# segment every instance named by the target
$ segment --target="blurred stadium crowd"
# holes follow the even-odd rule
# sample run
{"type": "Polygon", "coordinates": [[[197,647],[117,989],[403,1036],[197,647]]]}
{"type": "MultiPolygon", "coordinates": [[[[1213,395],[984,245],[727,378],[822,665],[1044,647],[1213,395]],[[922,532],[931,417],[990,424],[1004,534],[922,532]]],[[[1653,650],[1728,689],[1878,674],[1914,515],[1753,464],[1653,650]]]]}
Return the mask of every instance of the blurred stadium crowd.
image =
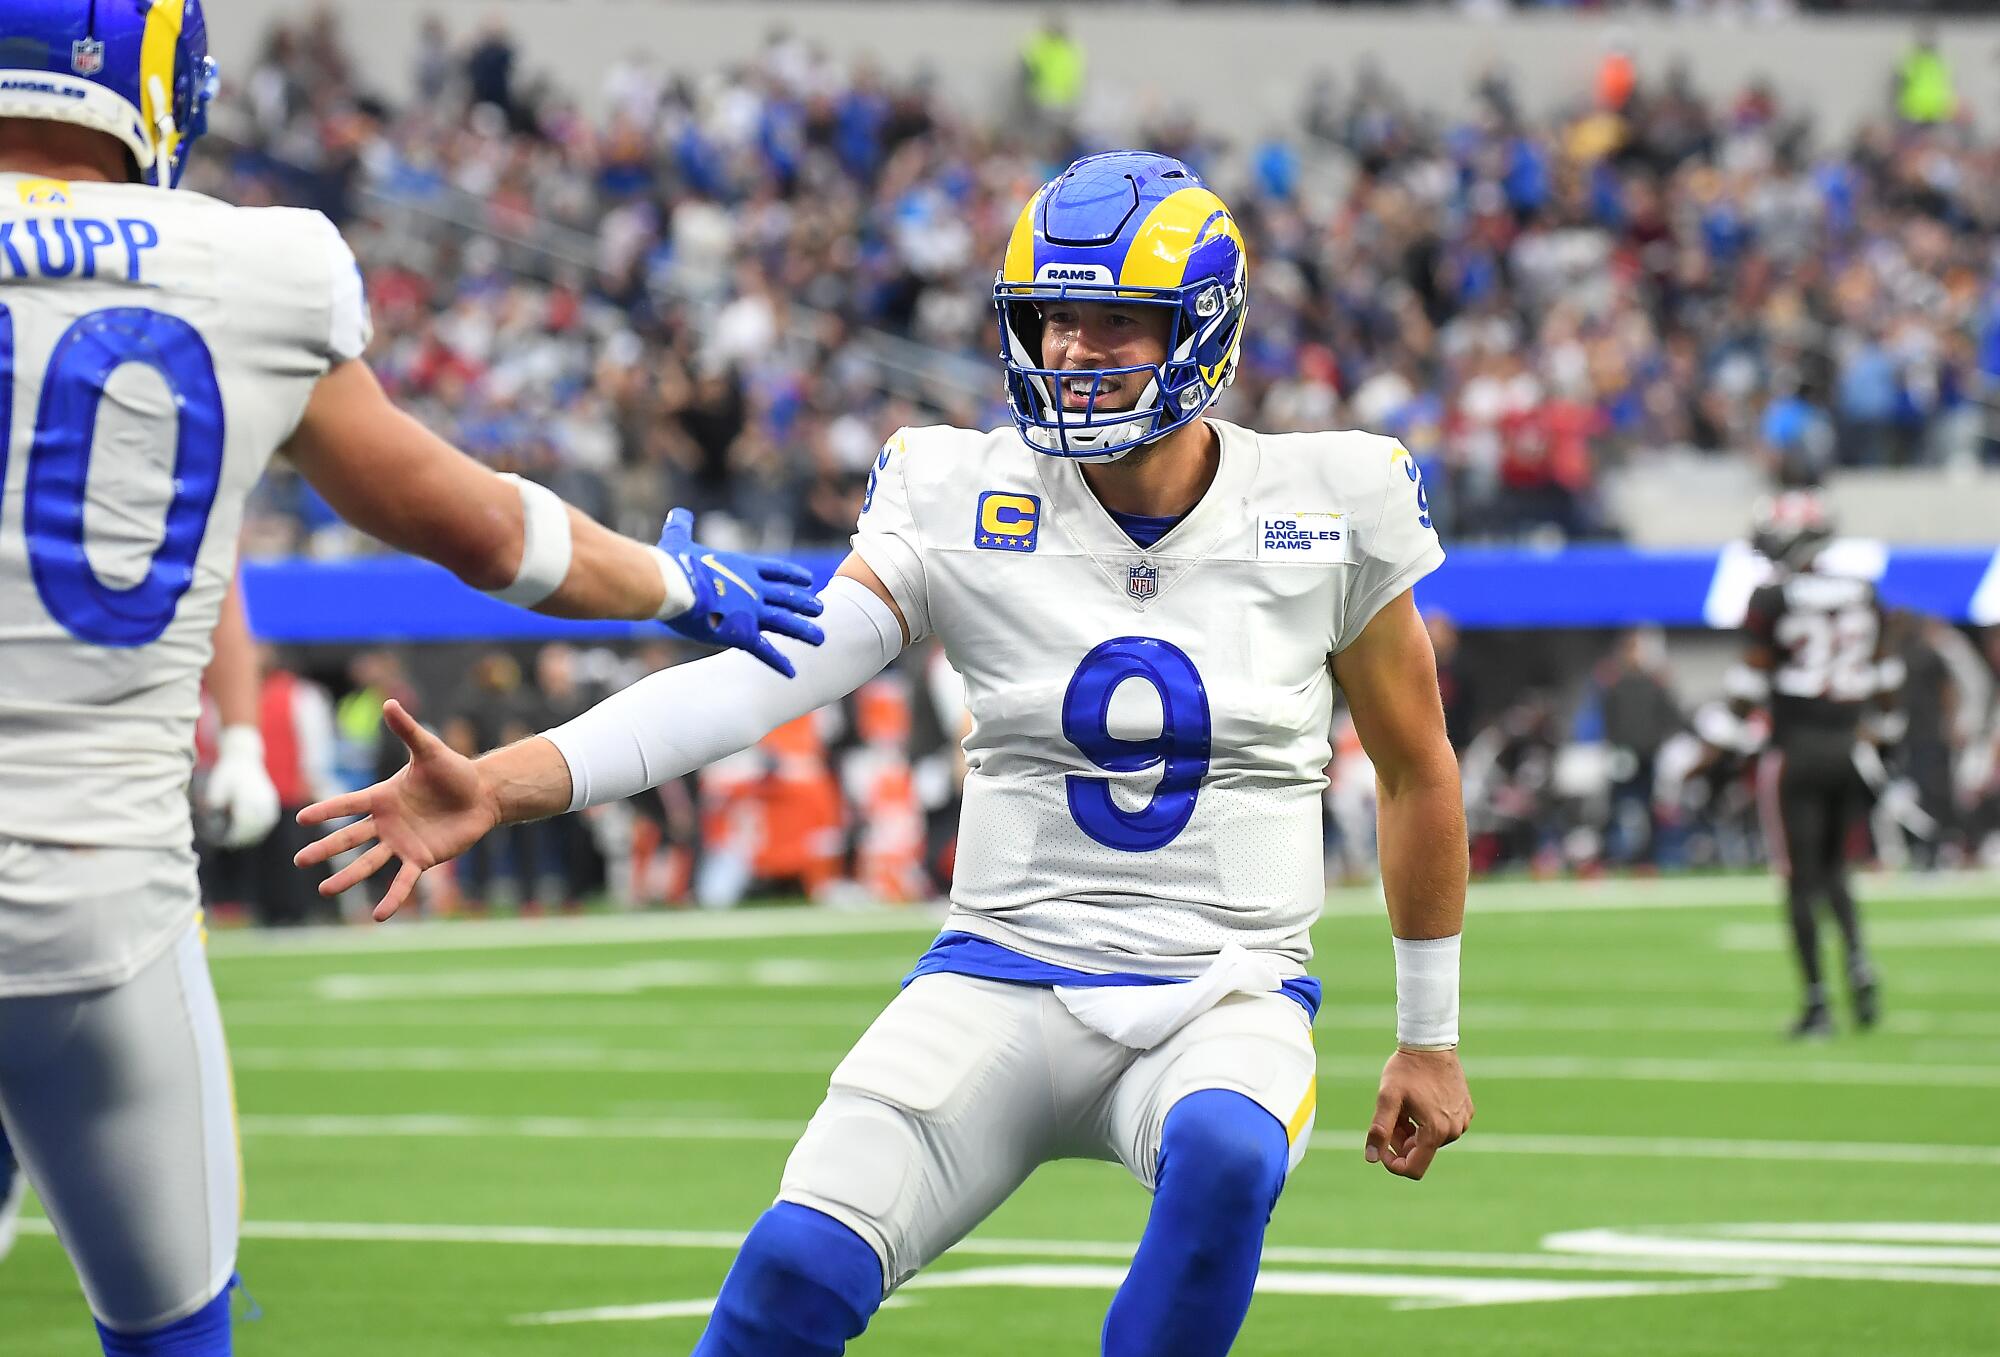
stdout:
{"type": "MultiPolygon", "coordinates": [[[[370,358],[395,398],[475,455],[538,479],[631,535],[651,536],[670,504],[694,506],[709,540],[776,550],[839,544],[851,532],[867,467],[886,433],[905,423],[1003,424],[990,280],[1021,203],[1051,171],[1111,135],[1091,92],[1089,55],[1056,24],[1023,19],[1017,118],[969,122],[923,77],[898,82],[774,31],[734,69],[677,76],[643,52],[620,53],[606,72],[600,118],[534,74],[499,22],[460,42],[426,19],[414,100],[391,105],[354,62],[337,21],[324,11],[273,31],[189,185],[235,201],[310,204],[342,224],[364,265],[378,334],[370,358]]],[[[1607,469],[1673,452],[1755,459],[1774,483],[1812,483],[1839,466],[2000,464],[1988,410],[2000,371],[2000,282],[1990,241],[2000,218],[2000,148],[1953,99],[1949,69],[1921,43],[1885,74],[1883,116],[1837,146],[1763,85],[1708,101],[1682,70],[1652,71],[1614,48],[1558,117],[1529,119],[1501,71],[1481,82],[1472,114],[1449,118],[1368,68],[1322,78],[1283,134],[1227,145],[1176,115],[1148,119],[1130,139],[1191,160],[1232,204],[1251,244],[1253,300],[1241,374],[1221,414],[1269,431],[1358,426],[1397,434],[1419,457],[1446,538],[1559,541],[1620,535],[1597,490],[1607,469]]],[[[921,655],[838,712],[781,732],[755,754],[601,817],[520,828],[457,873],[464,899],[559,904],[607,887],[619,899],[729,901],[760,880],[889,899],[929,896],[948,871],[958,707],[941,661],[921,655]]],[[[1753,861],[1760,850],[1734,736],[1669,692],[1656,640],[1628,637],[1578,691],[1483,701],[1441,618],[1438,638],[1481,867],[1753,861]]],[[[661,645],[631,656],[552,647],[531,658],[496,651],[411,693],[425,719],[471,750],[531,732],[674,656],[661,645]]],[[[1910,619],[1905,644],[1936,650],[1939,691],[1957,694],[1918,784],[1952,856],[1975,851],[1997,801],[1990,644],[1910,619]]],[[[295,737],[268,741],[299,803],[377,771],[379,696],[410,684],[389,652],[368,652],[318,686],[292,679],[266,714],[295,737]]],[[[260,490],[245,530],[249,554],[372,550],[279,467],[260,490]]],[[[1334,767],[1331,851],[1355,874],[1372,862],[1372,777],[1348,738],[1334,767]]],[[[280,887],[290,848],[280,844],[214,871],[216,898],[266,899],[281,918],[308,914],[312,897],[280,887]]]]}
{"type": "MultiPolygon", "coordinates": [[[[770,548],[839,542],[850,531],[866,466],[888,431],[906,422],[1002,423],[990,279],[1021,203],[1053,169],[1100,143],[1085,53],[1030,42],[1023,115],[1001,126],[968,124],[922,78],[899,84],[775,33],[739,67],[690,80],[628,53],[607,71],[601,121],[533,77],[498,26],[457,48],[431,24],[413,101],[393,109],[363,86],[334,19],[277,30],[232,103],[248,112],[236,156],[209,156],[200,186],[237,201],[305,200],[344,225],[366,263],[379,337],[373,360],[396,395],[476,454],[544,478],[595,513],[642,533],[674,502],[734,519],[742,539],[770,548]]],[[[1762,459],[1774,476],[1809,483],[1831,466],[1996,460],[1983,404],[2000,370],[2000,291],[1990,250],[2000,145],[1957,116],[1946,83],[1835,147],[1763,86],[1708,103],[1679,70],[1644,78],[1631,54],[1612,51],[1565,116],[1528,121],[1502,73],[1483,82],[1475,115],[1447,120],[1372,69],[1320,82],[1286,134],[1235,147],[1172,115],[1136,128],[1136,141],[1189,159],[1215,182],[1247,230],[1256,278],[1243,371],[1223,413],[1260,428],[1365,427],[1398,434],[1421,460],[1448,539],[1616,536],[1596,491],[1606,468],[1680,448],[1762,459]]],[[[293,483],[273,481],[252,548],[347,552],[358,545],[293,483]]]]}

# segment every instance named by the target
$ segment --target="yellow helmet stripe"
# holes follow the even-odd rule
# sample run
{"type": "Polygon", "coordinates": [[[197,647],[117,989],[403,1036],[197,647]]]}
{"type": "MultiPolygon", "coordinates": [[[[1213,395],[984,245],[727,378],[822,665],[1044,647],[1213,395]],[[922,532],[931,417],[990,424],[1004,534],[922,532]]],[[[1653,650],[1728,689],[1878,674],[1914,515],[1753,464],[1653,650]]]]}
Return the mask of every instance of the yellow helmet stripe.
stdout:
{"type": "Polygon", "coordinates": [[[147,14],[141,49],[141,109],[145,133],[154,150],[154,163],[163,169],[170,161],[183,132],[176,126],[162,138],[162,122],[171,123],[176,53],[183,25],[185,8],[183,0],[155,0],[147,14]]]}
{"type": "Polygon", "coordinates": [[[1133,238],[1120,271],[1119,285],[1136,288],[1169,288],[1182,286],[1188,261],[1198,246],[1220,233],[1227,236],[1243,249],[1242,235],[1221,200],[1207,188],[1187,187],[1168,196],[1153,208],[1133,238]]]}
{"type": "Polygon", "coordinates": [[[1035,213],[1047,186],[1033,195],[1018,217],[1009,241],[1003,264],[1002,281],[1009,283],[1033,283],[1036,275],[1034,241],[1034,221],[1035,213]]]}

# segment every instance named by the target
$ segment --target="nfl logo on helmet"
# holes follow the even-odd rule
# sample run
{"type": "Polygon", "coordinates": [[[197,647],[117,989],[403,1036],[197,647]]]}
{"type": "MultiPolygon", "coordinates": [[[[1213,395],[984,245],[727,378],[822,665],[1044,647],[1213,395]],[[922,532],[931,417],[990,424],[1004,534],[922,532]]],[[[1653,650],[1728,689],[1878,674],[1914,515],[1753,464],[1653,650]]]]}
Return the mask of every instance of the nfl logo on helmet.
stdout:
{"type": "Polygon", "coordinates": [[[105,58],[105,44],[100,40],[92,38],[79,38],[72,43],[71,67],[74,72],[82,76],[95,76],[103,70],[105,58]]]}
{"type": "Polygon", "coordinates": [[[1127,589],[1128,595],[1136,601],[1143,602],[1150,600],[1157,594],[1159,574],[1157,568],[1142,563],[1131,566],[1128,574],[1127,589]]]}

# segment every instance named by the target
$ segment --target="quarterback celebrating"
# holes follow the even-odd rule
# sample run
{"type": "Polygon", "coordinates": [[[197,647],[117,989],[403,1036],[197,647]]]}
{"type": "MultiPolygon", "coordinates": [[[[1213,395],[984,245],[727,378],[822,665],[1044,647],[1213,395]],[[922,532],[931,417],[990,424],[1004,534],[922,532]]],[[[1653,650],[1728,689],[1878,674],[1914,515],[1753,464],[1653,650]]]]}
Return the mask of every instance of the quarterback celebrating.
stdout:
{"type": "MultiPolygon", "coordinates": [[[[77,1269],[108,1355],[217,1357],[230,1351],[229,1300],[239,1221],[238,1157],[223,1033],[201,943],[188,797],[200,680],[233,571],[244,499],[280,449],[344,517],[388,543],[424,554],[507,601],[562,615],[666,620],[690,636],[740,645],[789,670],[760,628],[816,640],[808,576],[787,565],[699,551],[676,516],[657,549],[611,534],[536,485],[491,474],[393,407],[360,357],[370,333],[360,274],[338,232],[316,212],[240,209],[175,188],[216,83],[200,0],[0,0],[0,1063],[0,1122],[77,1269]]],[[[240,766],[261,756],[228,733],[213,796],[237,833],[257,810],[240,766]]]]}
{"type": "Polygon", "coordinates": [[[1263,436],[1204,415],[1234,374],[1247,304],[1244,242],[1224,203],[1179,161],[1134,150],[1081,159],[1037,193],[1018,219],[994,290],[1015,429],[906,428],[889,439],[871,475],[851,553],[823,595],[826,642],[781,683],[732,655],[662,671],[546,734],[470,762],[418,731],[410,766],[386,783],[308,808],[302,819],[365,815],[302,853],[311,861],[374,842],[324,888],[336,892],[397,856],[408,872],[459,854],[491,827],[621,798],[750,744],[771,728],[856,689],[909,643],[936,634],[965,680],[973,722],[951,915],[899,994],[841,1064],[783,1174],[777,1202],[748,1233],[696,1352],[712,1357],[838,1354],[885,1297],[976,1226],[1043,1161],[1076,1156],[1121,1161],[1155,1196],[1147,1228],[1103,1329],[1103,1352],[1121,1357],[1199,1357],[1228,1351],[1248,1309],[1270,1209],[1308,1142],[1315,1108],[1309,933],[1323,902],[1320,802],[1336,682],[1379,776],[1383,874],[1398,963],[1398,1046],[1386,1065],[1364,1156],[1412,1179],[1465,1130],[1474,1111],[1457,1058],[1458,945],[1468,861],[1458,775],[1443,723],[1431,646],[1408,590],[1443,561],[1415,463],[1394,440],[1358,432],[1263,436]]]}

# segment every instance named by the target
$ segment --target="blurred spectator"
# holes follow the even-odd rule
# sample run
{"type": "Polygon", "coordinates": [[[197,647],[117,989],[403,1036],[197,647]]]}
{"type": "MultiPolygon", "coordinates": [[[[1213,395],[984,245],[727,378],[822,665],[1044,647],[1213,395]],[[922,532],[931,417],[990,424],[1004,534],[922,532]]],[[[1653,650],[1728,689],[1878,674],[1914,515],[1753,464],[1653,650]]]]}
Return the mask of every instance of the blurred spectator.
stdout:
{"type": "Polygon", "coordinates": [[[1663,744],[1683,726],[1683,716],[1666,680],[1664,639],[1656,629],[1636,629],[1624,635],[1603,679],[1601,703],[1604,738],[1609,750],[1611,780],[1607,847],[1609,860],[1624,865],[1654,861],[1657,824],[1654,806],[1658,759],[1663,744]]]}
{"type": "Polygon", "coordinates": [[[1454,750],[1462,753],[1471,737],[1473,716],[1476,710],[1475,676],[1472,667],[1463,658],[1458,630],[1449,616],[1433,608],[1424,615],[1435,657],[1447,735],[1454,750]]]}
{"type": "Polygon", "coordinates": [[[1523,696],[1472,741],[1462,760],[1473,868],[1482,871],[1504,866],[1526,866],[1545,873],[1560,864],[1560,826],[1556,818],[1555,767],[1559,747],[1553,702],[1547,693],[1531,692],[1523,696]]]}
{"type": "Polygon", "coordinates": [[[351,687],[335,707],[335,777],[345,790],[359,789],[392,775],[405,761],[401,742],[388,737],[382,718],[383,703],[393,697],[414,713],[421,709],[395,652],[380,648],[361,651],[348,662],[347,673],[351,687]]]}
{"type": "MultiPolygon", "coordinates": [[[[454,881],[463,903],[475,909],[513,910],[533,903],[537,908],[563,899],[562,865],[545,833],[546,823],[502,825],[454,863],[454,881]]],[[[496,650],[477,658],[466,683],[452,703],[441,736],[458,752],[474,755],[526,738],[536,732],[540,705],[534,693],[524,686],[520,666],[509,654],[496,650]]]]}
{"type": "Polygon", "coordinates": [[[1912,49],[1904,56],[1897,70],[1896,108],[1901,117],[1910,123],[1923,125],[1948,122],[1957,115],[1958,101],[1950,69],[1937,47],[1935,28],[1927,25],[1919,29],[1912,49]]]}
{"type": "Polygon", "coordinates": [[[1891,615],[1886,644],[1903,661],[1906,675],[1900,702],[1907,723],[1900,750],[1901,771],[1914,783],[1918,805],[1936,826],[1934,837],[1916,843],[1912,850],[1918,866],[1936,867],[1946,847],[1956,842],[1959,821],[1953,778],[1953,737],[1960,699],[1952,671],[1935,637],[1948,627],[1941,622],[1899,610],[1891,615]]]}
{"type": "Polygon", "coordinates": [[[840,880],[844,848],[842,799],[827,756],[827,728],[838,712],[827,708],[779,726],[754,747],[706,766],[697,775],[701,796],[703,853],[695,884],[695,901],[704,908],[726,908],[739,902],[755,884],[799,889],[813,898],[840,880]]]}
{"type": "Polygon", "coordinates": [[[1074,114],[1084,92],[1085,58],[1081,44],[1069,33],[1061,13],[1052,11],[1045,16],[1039,28],[1029,36],[1022,48],[1021,59],[1024,96],[1030,112],[1054,124],[1074,114]]]}
{"type": "Polygon", "coordinates": [[[332,706],[324,689],[283,666],[274,647],[259,645],[259,726],[264,745],[266,770],[279,794],[280,813],[276,828],[258,845],[236,851],[207,850],[203,857],[204,899],[211,903],[243,902],[258,922],[270,925],[297,925],[315,921],[331,913],[316,889],[326,875],[325,868],[301,869],[293,866],[292,855],[318,836],[318,830],[298,826],[295,816],[304,806],[345,790],[335,775],[335,732],[332,706]]]}

